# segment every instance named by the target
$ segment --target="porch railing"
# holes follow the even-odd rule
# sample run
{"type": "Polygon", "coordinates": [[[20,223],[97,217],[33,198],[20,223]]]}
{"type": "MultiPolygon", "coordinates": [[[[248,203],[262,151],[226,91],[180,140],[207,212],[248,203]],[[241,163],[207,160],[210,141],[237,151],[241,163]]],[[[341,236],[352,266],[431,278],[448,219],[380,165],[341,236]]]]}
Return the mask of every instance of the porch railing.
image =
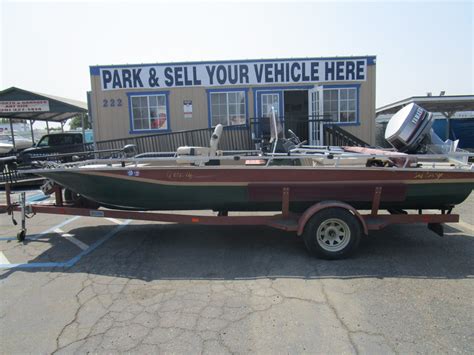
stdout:
{"type": "Polygon", "coordinates": [[[336,125],[324,125],[324,145],[337,146],[352,146],[369,147],[370,145],[347,131],[336,125]]]}
{"type": "MultiPolygon", "coordinates": [[[[209,146],[210,138],[214,128],[204,128],[191,130],[166,133],[160,133],[148,135],[101,141],[96,142],[96,149],[100,150],[109,149],[120,149],[129,144],[136,145],[138,154],[149,152],[170,152],[175,151],[178,147],[187,145],[190,146],[209,146]]],[[[224,132],[219,143],[219,149],[226,150],[248,150],[254,148],[249,129],[246,125],[238,125],[240,126],[225,127],[224,132]]]]}

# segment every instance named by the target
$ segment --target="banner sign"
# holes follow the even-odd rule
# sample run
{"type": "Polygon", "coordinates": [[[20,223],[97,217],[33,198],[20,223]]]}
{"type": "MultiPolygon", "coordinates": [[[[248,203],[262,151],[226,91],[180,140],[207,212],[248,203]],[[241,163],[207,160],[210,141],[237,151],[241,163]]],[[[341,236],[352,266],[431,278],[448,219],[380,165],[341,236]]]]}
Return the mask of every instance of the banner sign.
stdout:
{"type": "Polygon", "coordinates": [[[8,113],[29,112],[47,112],[50,110],[49,105],[49,100],[19,100],[17,101],[0,101],[0,113],[8,113]]]}
{"type": "Polygon", "coordinates": [[[132,66],[108,68],[100,68],[101,90],[138,89],[152,89],[182,87],[199,87],[245,85],[249,86],[279,84],[297,84],[325,82],[352,81],[365,81],[367,76],[367,59],[331,59],[309,60],[290,60],[275,61],[268,61],[224,63],[210,63],[179,65],[156,65],[132,66]]]}

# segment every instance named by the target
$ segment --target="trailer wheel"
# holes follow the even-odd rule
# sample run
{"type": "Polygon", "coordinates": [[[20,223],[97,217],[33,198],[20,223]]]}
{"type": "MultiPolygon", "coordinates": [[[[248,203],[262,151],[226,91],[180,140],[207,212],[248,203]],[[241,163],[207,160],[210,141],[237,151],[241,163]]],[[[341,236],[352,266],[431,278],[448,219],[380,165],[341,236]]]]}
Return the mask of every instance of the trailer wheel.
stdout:
{"type": "Polygon", "coordinates": [[[70,203],[75,207],[85,208],[92,209],[96,209],[100,207],[100,206],[101,205],[94,201],[89,200],[73,191],[69,190],[70,189],[65,189],[64,192],[64,196],[65,202],[70,203]]]}
{"type": "Polygon", "coordinates": [[[317,257],[325,259],[342,259],[351,255],[357,248],[360,241],[361,233],[361,227],[359,222],[355,216],[347,210],[340,208],[327,208],[313,215],[306,225],[303,234],[303,238],[306,246],[310,254],[317,257]]]}

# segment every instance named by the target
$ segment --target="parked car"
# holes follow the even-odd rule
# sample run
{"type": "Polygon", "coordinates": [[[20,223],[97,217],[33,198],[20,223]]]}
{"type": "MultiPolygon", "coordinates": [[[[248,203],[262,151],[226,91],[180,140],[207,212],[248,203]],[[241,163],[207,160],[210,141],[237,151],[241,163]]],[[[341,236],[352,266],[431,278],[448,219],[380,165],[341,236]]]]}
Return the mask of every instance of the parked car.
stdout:
{"type": "MultiPolygon", "coordinates": [[[[72,153],[79,153],[93,150],[91,139],[85,139],[82,132],[69,131],[69,132],[46,134],[33,147],[23,150],[18,156],[20,161],[27,162],[34,160],[42,160],[51,158],[51,156],[72,153]]],[[[71,159],[59,159],[62,160],[68,161],[71,159]]]]}
{"type": "MultiPolygon", "coordinates": [[[[5,156],[10,155],[14,153],[14,149],[12,136],[9,134],[0,134],[0,156],[5,156]]],[[[15,146],[17,151],[23,150],[32,146],[32,140],[19,136],[15,133],[15,146]]]]}

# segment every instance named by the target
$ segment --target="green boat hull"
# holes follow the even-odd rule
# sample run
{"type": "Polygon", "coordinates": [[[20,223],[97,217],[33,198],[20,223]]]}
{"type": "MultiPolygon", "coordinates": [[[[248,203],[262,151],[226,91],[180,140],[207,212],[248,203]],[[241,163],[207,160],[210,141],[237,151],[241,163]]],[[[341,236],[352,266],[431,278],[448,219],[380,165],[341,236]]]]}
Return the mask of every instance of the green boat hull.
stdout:
{"type": "MultiPolygon", "coordinates": [[[[370,181],[356,181],[354,186],[348,186],[347,182],[325,182],[320,184],[315,180],[302,186],[283,182],[252,182],[236,184],[214,183],[187,184],[180,181],[162,183],[145,179],[134,179],[123,175],[107,176],[53,170],[40,173],[45,177],[54,181],[60,185],[102,205],[109,208],[139,210],[193,210],[210,209],[218,211],[273,211],[281,209],[282,187],[290,186],[290,209],[298,213],[319,202],[325,200],[336,200],[346,202],[358,209],[371,209],[375,187],[382,186],[388,194],[382,194],[380,209],[445,209],[461,203],[468,197],[474,187],[474,183],[460,181],[434,182],[430,181],[413,183],[406,181],[384,185],[384,180],[370,181]]],[[[180,180],[181,174],[176,179],[180,180]]]]}

